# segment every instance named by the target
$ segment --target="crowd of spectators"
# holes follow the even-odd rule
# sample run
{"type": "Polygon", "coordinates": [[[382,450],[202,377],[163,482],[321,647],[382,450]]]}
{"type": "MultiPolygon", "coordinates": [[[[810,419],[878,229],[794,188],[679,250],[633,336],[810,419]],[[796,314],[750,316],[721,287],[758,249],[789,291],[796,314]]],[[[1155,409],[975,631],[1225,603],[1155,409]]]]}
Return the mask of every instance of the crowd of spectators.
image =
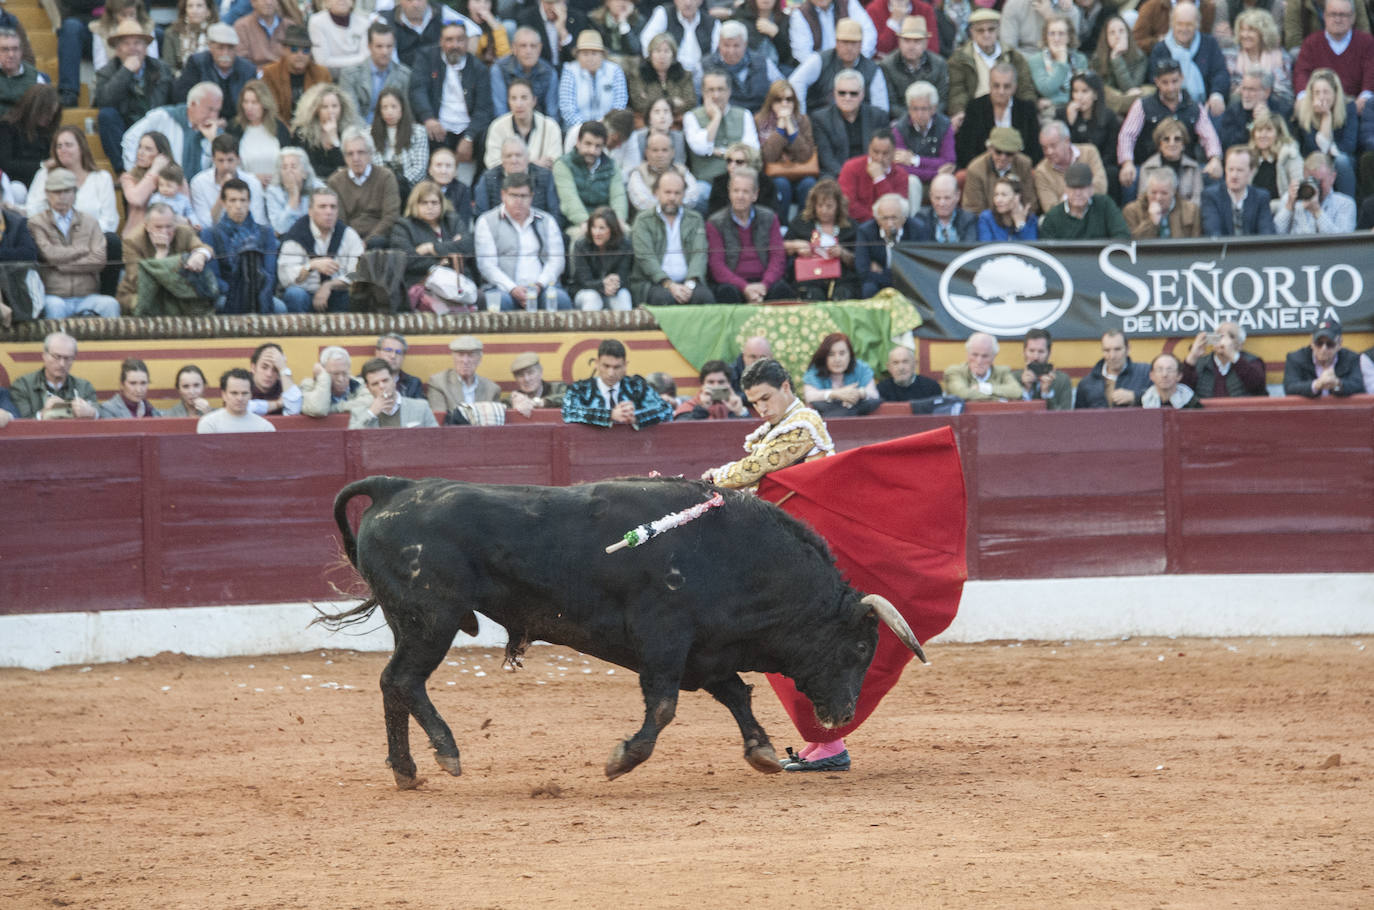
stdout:
{"type": "Polygon", "coordinates": [[[65,0],[56,75],[37,71],[17,29],[0,24],[1,257],[37,270],[44,294],[5,284],[5,320],[80,315],[339,311],[350,307],[350,283],[361,273],[372,281],[388,255],[407,259],[384,294],[392,310],[628,308],[637,305],[839,298],[887,284],[894,243],[1340,233],[1374,225],[1374,43],[1363,1],[1145,0],[1127,12],[1097,0],[723,2],[623,0],[316,0],[182,0],[174,24],[155,28],[140,0],[111,0],[92,21],[85,0],[65,0]],[[98,167],[86,129],[62,124],[62,110],[77,105],[85,81],[108,168],[98,167]]]}

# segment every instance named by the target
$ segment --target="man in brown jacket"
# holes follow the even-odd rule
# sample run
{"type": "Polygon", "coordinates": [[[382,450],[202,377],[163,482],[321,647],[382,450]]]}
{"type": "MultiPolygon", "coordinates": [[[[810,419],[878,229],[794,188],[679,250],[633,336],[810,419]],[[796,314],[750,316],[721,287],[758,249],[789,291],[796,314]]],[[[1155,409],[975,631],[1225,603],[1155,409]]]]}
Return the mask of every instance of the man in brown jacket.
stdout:
{"type": "Polygon", "coordinates": [[[138,304],[139,263],[145,260],[163,259],[189,253],[183,266],[187,271],[202,272],[214,254],[212,248],[204,243],[189,226],[176,224],[173,210],[164,203],[155,203],[149,208],[142,226],[123,238],[123,253],[125,272],[116,293],[120,306],[126,314],[132,314],[138,304]]]}
{"type": "Polygon", "coordinates": [[[233,26],[239,37],[238,56],[244,57],[260,68],[280,60],[285,54],[284,41],[286,30],[292,23],[281,15],[278,0],[252,0],[252,14],[240,17],[233,26]]]}
{"type": "Polygon", "coordinates": [[[1031,212],[1039,210],[1033,179],[1032,161],[1023,151],[1023,141],[1020,132],[1010,127],[994,127],[986,143],[987,151],[973,159],[967,168],[963,193],[963,208],[976,215],[991,207],[992,190],[997,179],[1008,174],[1015,176],[1019,181],[1021,198],[1031,212]]]}
{"type": "Polygon", "coordinates": [[[343,131],[341,143],[346,165],[327,178],[327,184],[339,196],[340,220],[355,230],[368,248],[385,247],[391,229],[400,216],[400,198],[396,177],[388,167],[373,164],[376,149],[371,134],[359,127],[351,127],[343,131]]]}
{"type": "Polygon", "coordinates": [[[96,219],[75,209],[74,202],[77,185],[75,174],[64,168],[55,168],[48,173],[46,185],[48,208],[30,220],[28,226],[39,252],[39,272],[46,293],[43,302],[43,318],[60,319],[91,312],[106,318],[118,318],[121,312],[117,299],[99,293],[99,276],[106,263],[106,240],[96,219]]]}
{"type": "Polygon", "coordinates": [[[1144,193],[1123,208],[1122,213],[1133,238],[1140,239],[1196,238],[1201,236],[1201,211],[1198,205],[1177,197],[1178,177],[1170,167],[1148,169],[1144,176],[1144,193]]]}
{"type": "Polygon", "coordinates": [[[296,103],[305,90],[318,83],[331,81],[329,71],[312,60],[312,42],[308,31],[304,25],[290,25],[285,30],[283,44],[285,53],[281,59],[262,68],[262,79],[272,91],[281,119],[285,122],[290,122],[296,103]]]}

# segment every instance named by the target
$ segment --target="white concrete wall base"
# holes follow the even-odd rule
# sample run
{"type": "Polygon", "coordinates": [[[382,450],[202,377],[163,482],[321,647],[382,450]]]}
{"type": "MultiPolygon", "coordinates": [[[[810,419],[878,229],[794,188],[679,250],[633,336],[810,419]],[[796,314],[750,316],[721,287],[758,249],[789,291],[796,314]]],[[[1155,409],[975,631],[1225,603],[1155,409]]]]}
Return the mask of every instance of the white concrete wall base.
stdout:
{"type": "MultiPolygon", "coordinates": [[[[1374,574],[1328,574],[1324,575],[1192,575],[969,582],[957,620],[936,641],[969,642],[993,640],[1088,640],[1140,635],[1190,637],[1344,635],[1374,634],[1374,574]]],[[[307,623],[317,614],[308,602],[259,605],[12,615],[0,617],[0,666],[40,670],[61,665],[114,662],[168,651],[203,657],[247,656],[326,649],[390,652],[393,639],[379,612],[355,629],[335,634],[307,623]]],[[[503,647],[505,630],[481,616],[478,637],[457,636],[456,646],[503,647]]],[[[325,611],[353,607],[353,602],[319,603],[325,611]]]]}

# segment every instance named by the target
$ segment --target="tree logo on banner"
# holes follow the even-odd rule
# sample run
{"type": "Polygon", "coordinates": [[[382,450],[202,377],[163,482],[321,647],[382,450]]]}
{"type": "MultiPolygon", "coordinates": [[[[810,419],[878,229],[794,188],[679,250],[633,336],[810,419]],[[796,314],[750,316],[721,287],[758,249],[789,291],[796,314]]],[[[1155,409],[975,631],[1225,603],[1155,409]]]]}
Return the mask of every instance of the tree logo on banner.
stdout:
{"type": "Polygon", "coordinates": [[[1067,310],[1073,296],[1073,284],[1068,272],[1059,261],[1045,251],[1019,244],[1001,243],[981,246],[958,256],[946,268],[940,278],[939,293],[941,303],[950,316],[971,329],[1001,336],[1020,335],[1032,328],[1050,326],[1067,310]]]}

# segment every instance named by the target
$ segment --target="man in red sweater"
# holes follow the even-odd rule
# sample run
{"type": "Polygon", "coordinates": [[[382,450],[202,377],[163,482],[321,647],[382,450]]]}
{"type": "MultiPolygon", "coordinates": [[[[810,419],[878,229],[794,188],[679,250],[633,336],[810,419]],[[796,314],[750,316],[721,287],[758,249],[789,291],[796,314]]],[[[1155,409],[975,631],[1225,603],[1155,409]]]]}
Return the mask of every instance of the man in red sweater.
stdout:
{"type": "Polygon", "coordinates": [[[796,299],[796,291],[784,278],[786,259],[778,215],[768,208],[756,205],[758,194],[758,172],[748,166],[738,166],[730,173],[728,186],[730,205],[714,213],[706,220],[710,283],[717,303],[757,303],[765,300],[796,299]]]}
{"type": "Polygon", "coordinates": [[[866,156],[849,159],[842,167],[838,177],[840,188],[847,199],[849,216],[856,224],[871,220],[873,204],[882,196],[892,192],[906,198],[908,194],[909,175],[905,168],[894,168],[895,140],[890,128],[879,128],[870,135],[866,156]]]}
{"type": "Polygon", "coordinates": [[[1357,112],[1362,114],[1367,100],[1374,92],[1374,36],[1354,28],[1354,9],[1351,0],[1327,0],[1325,7],[1325,29],[1310,35],[1303,41],[1294,68],[1293,79],[1295,90],[1300,93],[1305,91],[1310,76],[1316,69],[1329,68],[1337,74],[1347,97],[1355,101],[1357,112]]]}

